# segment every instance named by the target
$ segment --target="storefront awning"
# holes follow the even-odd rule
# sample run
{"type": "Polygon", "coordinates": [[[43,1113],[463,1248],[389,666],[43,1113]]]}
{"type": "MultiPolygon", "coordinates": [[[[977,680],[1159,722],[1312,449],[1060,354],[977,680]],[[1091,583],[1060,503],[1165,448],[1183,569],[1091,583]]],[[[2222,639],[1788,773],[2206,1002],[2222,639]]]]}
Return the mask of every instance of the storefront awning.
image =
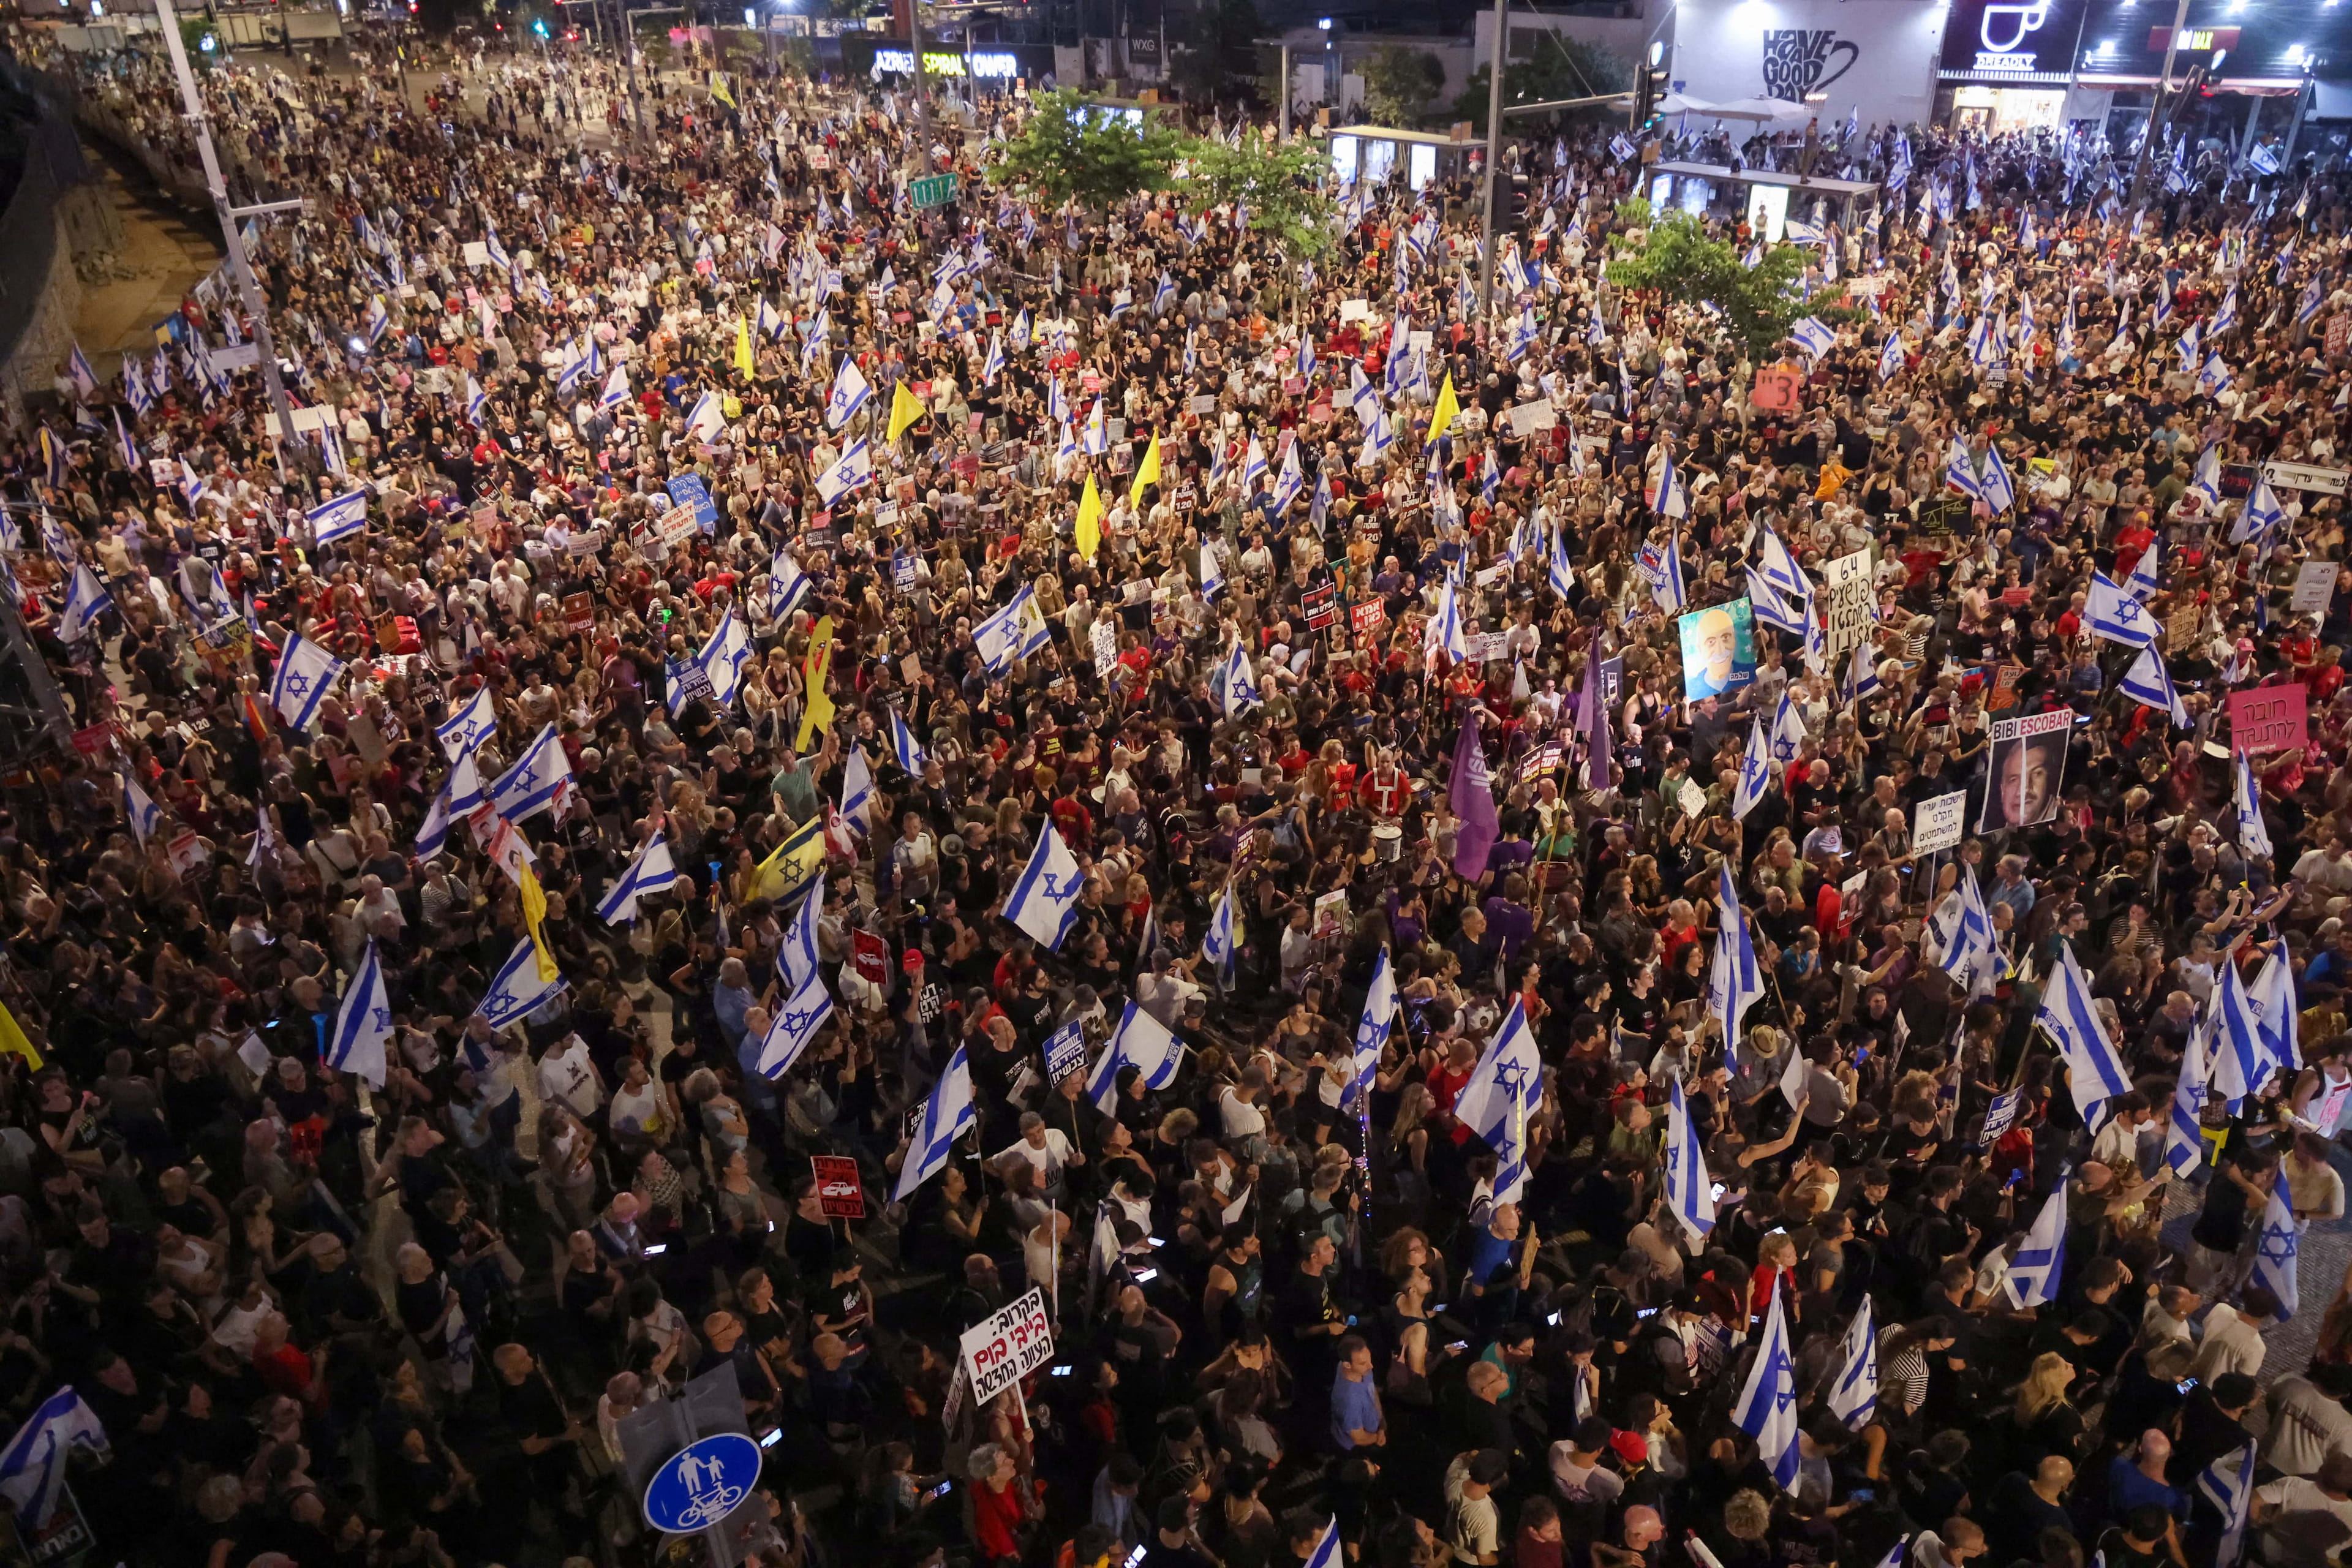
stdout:
{"type": "Polygon", "coordinates": [[[2352,80],[2333,81],[2315,79],[2312,117],[2324,120],[2352,120],[2352,80]]]}

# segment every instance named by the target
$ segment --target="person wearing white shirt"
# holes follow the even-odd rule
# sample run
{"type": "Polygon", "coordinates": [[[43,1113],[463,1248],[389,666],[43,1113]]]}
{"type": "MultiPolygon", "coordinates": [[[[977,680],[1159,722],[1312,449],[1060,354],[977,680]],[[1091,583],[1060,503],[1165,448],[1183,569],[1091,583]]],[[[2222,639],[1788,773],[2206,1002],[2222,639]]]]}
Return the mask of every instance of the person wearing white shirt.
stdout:
{"type": "Polygon", "coordinates": [[[2332,1364],[2315,1364],[2305,1373],[2284,1378],[2269,1390],[2270,1424],[2263,1437],[2259,1456],[2262,1463],[2284,1475],[2307,1477],[2316,1474],[2330,1458],[2352,1455],[2352,1411],[2347,1411],[2343,1397],[2352,1391],[2352,1369],[2332,1364]]]}
{"type": "Polygon", "coordinates": [[[2260,1558],[2273,1568],[2326,1568],[2338,1550],[2352,1541],[2352,1455],[2329,1457],[2314,1478],[2288,1476],[2255,1489],[2252,1521],[2263,1531],[2260,1558]]]}
{"type": "Polygon", "coordinates": [[[2191,1368],[2191,1374],[2210,1387],[2215,1378],[2232,1371],[2252,1376],[2258,1375],[2267,1351],[2262,1337],[2263,1325],[2273,1315],[2277,1300],[2263,1287],[2250,1287],[2243,1294],[2243,1305],[2219,1305],[2208,1318],[2204,1337],[2191,1368]]]}
{"type": "Polygon", "coordinates": [[[583,1121],[592,1116],[603,1100],[604,1092],[601,1079],[583,1038],[572,1032],[541,1059],[537,1071],[541,1099],[562,1103],[583,1121]]]}
{"type": "Polygon", "coordinates": [[[992,1163],[1002,1167],[1013,1157],[1024,1160],[1036,1170],[1038,1194],[1049,1201],[1059,1202],[1065,1169],[1086,1163],[1063,1131],[1049,1126],[1038,1112],[1024,1112],[1019,1120],[1020,1139],[997,1155],[992,1163]]]}

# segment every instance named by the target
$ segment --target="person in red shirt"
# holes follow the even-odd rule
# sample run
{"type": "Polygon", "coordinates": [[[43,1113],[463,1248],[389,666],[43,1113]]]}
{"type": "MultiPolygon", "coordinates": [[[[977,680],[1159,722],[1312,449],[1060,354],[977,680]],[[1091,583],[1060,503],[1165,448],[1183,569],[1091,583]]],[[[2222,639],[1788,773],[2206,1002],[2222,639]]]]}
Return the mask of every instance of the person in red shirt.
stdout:
{"type": "Polygon", "coordinates": [[[1391,754],[1383,754],[1362,776],[1357,785],[1357,798],[1365,809],[1383,821],[1400,816],[1412,795],[1409,778],[1391,754]]]}

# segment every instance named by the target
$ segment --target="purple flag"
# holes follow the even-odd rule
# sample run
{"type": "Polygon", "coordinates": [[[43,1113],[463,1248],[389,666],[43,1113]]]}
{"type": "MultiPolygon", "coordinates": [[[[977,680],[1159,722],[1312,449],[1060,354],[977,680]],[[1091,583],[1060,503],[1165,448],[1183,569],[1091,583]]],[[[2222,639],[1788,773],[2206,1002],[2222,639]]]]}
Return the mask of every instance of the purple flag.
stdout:
{"type": "Polygon", "coordinates": [[[1485,873],[1492,847],[1499,834],[1498,816],[1490,775],[1480,742],[1477,713],[1475,709],[1465,714],[1454,760],[1449,794],[1449,805],[1459,820],[1456,837],[1455,869],[1465,879],[1475,879],[1485,873]]]}
{"type": "Polygon", "coordinates": [[[1612,726],[1601,694],[1601,661],[1597,644],[1589,655],[1587,679],[1583,689],[1578,723],[1586,735],[1588,746],[1585,777],[1586,788],[1604,792],[1612,782],[1612,726]]]}

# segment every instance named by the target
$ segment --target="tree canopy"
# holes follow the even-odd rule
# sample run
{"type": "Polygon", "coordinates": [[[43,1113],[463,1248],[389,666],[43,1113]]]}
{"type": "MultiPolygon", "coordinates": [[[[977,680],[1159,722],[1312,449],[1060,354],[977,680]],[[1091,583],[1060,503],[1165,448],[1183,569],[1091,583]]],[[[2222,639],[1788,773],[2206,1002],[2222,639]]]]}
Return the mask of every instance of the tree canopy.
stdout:
{"type": "Polygon", "coordinates": [[[1090,113],[1081,95],[1066,90],[1041,94],[1020,133],[1004,143],[1002,159],[987,172],[992,182],[1011,186],[1047,210],[1072,203],[1097,216],[1135,195],[1165,190],[1173,183],[1173,166],[1192,150],[1188,137],[1149,114],[1139,127],[1117,114],[1090,113]]]}
{"type": "Polygon", "coordinates": [[[1813,310],[1791,290],[1804,266],[1802,254],[1792,246],[1770,247],[1751,268],[1728,241],[1710,237],[1696,216],[1673,211],[1653,220],[1646,203],[1630,202],[1620,205],[1619,216],[1634,226],[1649,224],[1641,246],[1606,266],[1606,281],[1623,289],[1652,292],[1673,303],[1706,305],[1717,312],[1727,331],[1742,342],[1752,362],[1770,357],[1796,321],[1813,310]]]}
{"type": "Polygon", "coordinates": [[[1289,255],[1318,256],[1329,248],[1335,237],[1329,226],[1333,205],[1321,179],[1328,165],[1318,143],[1302,140],[1277,144],[1253,132],[1243,136],[1237,148],[1212,139],[1194,139],[1188,147],[1189,172],[1179,188],[1189,210],[1198,214],[1230,202],[1245,206],[1251,229],[1277,237],[1289,255]]]}

